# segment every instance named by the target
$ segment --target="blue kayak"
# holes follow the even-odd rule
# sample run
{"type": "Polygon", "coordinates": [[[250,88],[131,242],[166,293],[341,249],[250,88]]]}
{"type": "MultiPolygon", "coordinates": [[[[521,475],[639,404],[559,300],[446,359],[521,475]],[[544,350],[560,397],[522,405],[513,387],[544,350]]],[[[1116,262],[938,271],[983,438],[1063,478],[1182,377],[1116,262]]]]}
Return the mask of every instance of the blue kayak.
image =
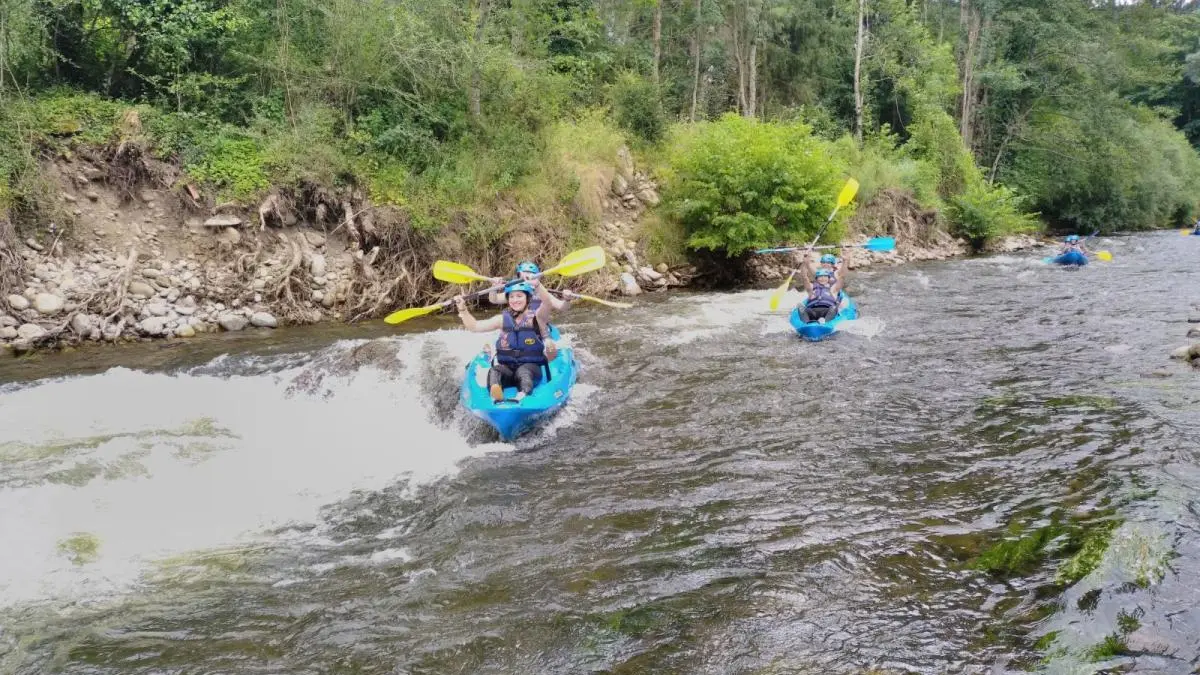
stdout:
{"type": "Polygon", "coordinates": [[[1071,250],[1054,257],[1044,259],[1048,262],[1061,265],[1069,265],[1082,266],[1088,264],[1088,259],[1085,254],[1077,250],[1071,250]]]}
{"type": "Polygon", "coordinates": [[[857,306],[851,298],[843,293],[844,303],[840,310],[832,319],[815,322],[806,322],[802,320],[799,306],[793,309],[789,318],[790,323],[799,335],[809,341],[819,341],[829,336],[835,332],[841,322],[858,318],[857,306]]]}
{"type": "MultiPolygon", "coordinates": [[[[546,369],[542,370],[542,379],[532,392],[519,402],[512,400],[518,392],[516,387],[504,388],[504,400],[498,403],[492,401],[487,386],[487,371],[490,367],[489,357],[483,351],[468,363],[460,395],[461,403],[475,416],[484,420],[497,430],[502,441],[510,441],[553,415],[566,404],[577,378],[578,365],[571,347],[560,347],[555,357],[549,364],[550,380],[546,380],[546,369]]],[[[551,338],[557,342],[561,338],[557,328],[552,326],[550,330],[551,338]]]]}

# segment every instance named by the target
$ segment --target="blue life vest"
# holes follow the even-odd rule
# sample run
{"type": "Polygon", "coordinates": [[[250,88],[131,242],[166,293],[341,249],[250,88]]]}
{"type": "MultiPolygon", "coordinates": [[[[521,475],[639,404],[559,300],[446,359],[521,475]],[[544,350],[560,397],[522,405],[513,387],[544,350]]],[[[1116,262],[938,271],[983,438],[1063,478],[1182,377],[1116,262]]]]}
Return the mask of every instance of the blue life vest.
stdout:
{"type": "Polygon", "coordinates": [[[497,361],[502,364],[512,366],[528,363],[543,365],[547,363],[544,351],[545,347],[534,311],[526,310],[517,318],[509,310],[503,313],[503,325],[501,334],[496,344],[497,361]]]}
{"type": "Polygon", "coordinates": [[[806,306],[815,308],[824,307],[838,307],[840,303],[829,288],[820,284],[814,284],[810,296],[806,302],[806,306]]]}

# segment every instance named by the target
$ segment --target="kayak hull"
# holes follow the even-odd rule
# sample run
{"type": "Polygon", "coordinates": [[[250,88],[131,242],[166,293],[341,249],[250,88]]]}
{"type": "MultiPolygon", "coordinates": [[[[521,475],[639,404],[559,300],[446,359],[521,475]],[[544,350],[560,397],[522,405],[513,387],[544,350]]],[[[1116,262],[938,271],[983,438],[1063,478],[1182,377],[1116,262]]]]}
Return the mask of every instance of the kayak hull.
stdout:
{"type": "Polygon", "coordinates": [[[834,318],[823,322],[803,322],[799,305],[793,309],[789,318],[790,323],[800,337],[813,342],[820,341],[828,337],[837,331],[838,327],[843,321],[857,319],[858,313],[856,303],[847,295],[843,294],[844,301],[840,310],[834,318]]]}
{"type": "MultiPolygon", "coordinates": [[[[497,431],[502,441],[508,442],[527,432],[556,414],[568,401],[577,377],[578,366],[572,347],[560,347],[556,356],[549,364],[550,378],[547,382],[544,369],[542,379],[532,392],[519,402],[512,400],[518,392],[517,387],[507,387],[504,391],[505,400],[498,403],[492,401],[487,386],[487,378],[490,362],[488,355],[482,352],[468,363],[460,392],[460,401],[471,414],[485,421],[497,431]]],[[[551,337],[557,341],[560,337],[556,328],[551,327],[551,337]]]]}
{"type": "Polygon", "coordinates": [[[1085,254],[1079,251],[1072,250],[1051,258],[1051,262],[1060,265],[1067,265],[1082,266],[1088,264],[1088,259],[1085,254]]]}

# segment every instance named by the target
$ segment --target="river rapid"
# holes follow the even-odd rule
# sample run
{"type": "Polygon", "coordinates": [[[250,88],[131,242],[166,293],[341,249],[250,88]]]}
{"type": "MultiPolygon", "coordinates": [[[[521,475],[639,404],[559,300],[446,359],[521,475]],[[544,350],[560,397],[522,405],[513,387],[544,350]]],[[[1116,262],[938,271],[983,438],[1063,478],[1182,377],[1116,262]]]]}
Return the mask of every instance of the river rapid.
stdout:
{"type": "Polygon", "coordinates": [[[912,673],[1091,672],[1119,666],[1137,672],[1194,673],[1200,652],[1200,374],[1166,356],[1187,332],[1186,318],[1200,301],[1200,238],[1170,233],[1099,240],[1115,261],[1069,270],[1042,263],[1043,252],[874,268],[852,273],[849,287],[864,319],[822,344],[798,341],[782,313],[767,312],[769,290],[642,297],[630,311],[578,306],[559,323],[581,358],[581,380],[567,409],[544,428],[506,445],[457,405],[462,366],[488,337],[464,333],[444,318],[393,330],[379,327],[326,327],[91,350],[0,362],[0,673],[125,675],[224,673],[912,673]]]}

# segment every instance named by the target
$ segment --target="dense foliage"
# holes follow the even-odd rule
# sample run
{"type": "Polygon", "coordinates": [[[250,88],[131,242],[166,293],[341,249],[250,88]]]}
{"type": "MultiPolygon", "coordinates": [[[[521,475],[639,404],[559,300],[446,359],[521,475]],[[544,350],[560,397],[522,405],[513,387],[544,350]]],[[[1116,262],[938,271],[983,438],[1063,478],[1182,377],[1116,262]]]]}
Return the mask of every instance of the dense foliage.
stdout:
{"type": "MultiPolygon", "coordinates": [[[[0,0],[0,205],[17,215],[35,214],[40,200],[33,154],[47,143],[118,136],[120,119],[110,101],[139,106],[142,124],[161,157],[179,160],[190,176],[229,197],[251,199],[275,184],[306,180],[361,187],[376,200],[409,208],[417,221],[436,226],[450,210],[472,208],[513,192],[569,199],[560,185],[531,185],[555,174],[546,165],[552,131],[601,111],[649,157],[681,162],[677,176],[715,161],[662,147],[684,138],[745,131],[799,143],[799,119],[825,144],[823,163],[863,177],[863,200],[883,187],[906,188],[943,215],[946,226],[976,241],[1028,225],[1027,208],[1061,231],[1165,227],[1197,216],[1200,170],[1193,145],[1200,142],[1200,20],[1196,0],[808,0],[62,0],[0,0]],[[739,128],[728,119],[689,129],[732,112],[761,122],[739,128]]],[[[729,151],[746,184],[728,176],[706,184],[724,200],[710,218],[682,207],[691,245],[740,248],[762,239],[809,232],[813,209],[833,198],[797,192],[764,209],[760,170],[747,164],[748,149],[697,142],[697,152],[729,151]]],[[[836,192],[837,181],[823,167],[802,179],[836,192]]],[[[670,198],[676,208],[690,198],[682,194],[670,198]]]]}

